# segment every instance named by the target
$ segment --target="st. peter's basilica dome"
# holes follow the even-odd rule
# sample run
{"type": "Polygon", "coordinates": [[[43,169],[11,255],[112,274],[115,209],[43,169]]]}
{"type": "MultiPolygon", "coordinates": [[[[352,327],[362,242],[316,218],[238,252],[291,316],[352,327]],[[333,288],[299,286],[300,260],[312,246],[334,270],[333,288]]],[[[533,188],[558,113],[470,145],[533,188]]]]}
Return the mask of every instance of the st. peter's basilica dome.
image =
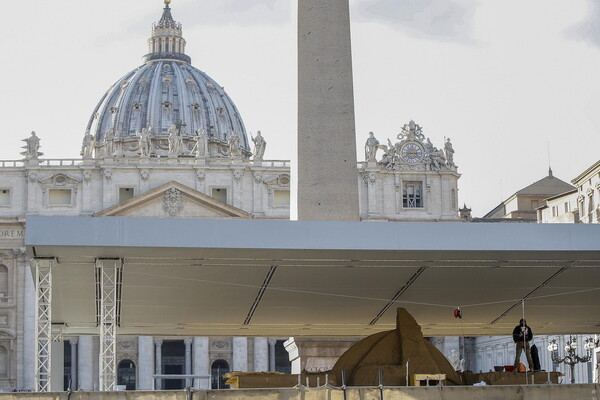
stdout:
{"type": "Polygon", "coordinates": [[[142,154],[137,143],[142,131],[150,136],[152,145],[148,155],[165,155],[168,151],[168,137],[173,132],[178,133],[182,145],[178,155],[192,154],[198,135],[202,135],[204,141],[216,144],[217,153],[209,156],[227,155],[218,150],[224,148],[234,131],[239,137],[239,146],[245,156],[249,155],[250,149],[244,124],[235,105],[220,85],[203,72],[192,66],[190,57],[185,54],[186,41],[183,37],[181,24],[174,21],[169,4],[165,1],[166,5],[161,20],[153,25],[149,45],[149,52],[144,58],[144,64],[125,75],[109,88],[96,107],[89,121],[86,132],[87,137],[93,137],[97,156],[134,156],[142,154]]]}

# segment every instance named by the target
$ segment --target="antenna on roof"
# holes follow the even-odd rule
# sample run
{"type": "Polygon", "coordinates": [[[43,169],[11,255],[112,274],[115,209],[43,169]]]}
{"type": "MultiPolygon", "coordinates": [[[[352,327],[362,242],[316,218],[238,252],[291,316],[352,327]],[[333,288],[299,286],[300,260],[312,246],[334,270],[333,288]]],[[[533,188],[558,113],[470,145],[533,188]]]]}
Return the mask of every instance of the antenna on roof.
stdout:
{"type": "Polygon", "coordinates": [[[551,177],[553,176],[553,173],[551,168],[550,147],[549,140],[547,143],[548,161],[549,170],[548,171],[548,176],[551,177]]]}

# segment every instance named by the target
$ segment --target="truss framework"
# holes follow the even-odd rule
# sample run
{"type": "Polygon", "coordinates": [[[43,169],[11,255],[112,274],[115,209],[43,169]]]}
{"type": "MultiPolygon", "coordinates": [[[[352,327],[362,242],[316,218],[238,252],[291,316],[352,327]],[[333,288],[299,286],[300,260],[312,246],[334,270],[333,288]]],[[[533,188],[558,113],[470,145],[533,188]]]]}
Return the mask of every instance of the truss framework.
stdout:
{"type": "Polygon", "coordinates": [[[35,287],[36,291],[35,324],[36,351],[35,368],[35,390],[38,392],[49,392],[51,384],[51,354],[52,332],[51,316],[52,306],[52,270],[55,260],[53,259],[33,259],[32,261],[35,268],[35,287]]]}
{"type": "Polygon", "coordinates": [[[100,346],[99,369],[99,387],[100,391],[113,391],[116,383],[116,340],[117,336],[116,331],[118,320],[118,314],[120,294],[120,285],[122,273],[122,260],[118,259],[96,259],[97,299],[99,307],[100,346]]]}

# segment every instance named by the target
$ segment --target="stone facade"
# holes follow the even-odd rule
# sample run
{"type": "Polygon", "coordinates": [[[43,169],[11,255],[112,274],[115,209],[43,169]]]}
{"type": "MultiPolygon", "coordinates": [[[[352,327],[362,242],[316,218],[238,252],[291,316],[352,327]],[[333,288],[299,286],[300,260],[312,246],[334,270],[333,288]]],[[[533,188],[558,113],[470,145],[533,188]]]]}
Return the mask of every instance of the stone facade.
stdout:
{"type": "Polygon", "coordinates": [[[359,192],[360,214],[362,220],[405,221],[459,221],[458,194],[458,181],[460,175],[454,162],[454,150],[449,138],[445,141],[444,150],[437,149],[423,133],[423,129],[412,120],[401,128],[401,133],[397,135],[398,142],[394,143],[388,138],[387,145],[381,145],[372,132],[365,145],[365,161],[359,165],[359,192]],[[377,159],[378,151],[382,152],[381,159],[377,159]]]}
{"type": "Polygon", "coordinates": [[[584,171],[580,175],[573,179],[572,183],[577,187],[578,197],[577,196],[579,214],[579,218],[578,222],[585,223],[600,223],[600,161],[597,162],[584,171]]]}
{"type": "Polygon", "coordinates": [[[574,189],[568,192],[545,199],[545,204],[537,209],[537,219],[539,223],[575,223],[579,222],[578,191],[574,189]]]}

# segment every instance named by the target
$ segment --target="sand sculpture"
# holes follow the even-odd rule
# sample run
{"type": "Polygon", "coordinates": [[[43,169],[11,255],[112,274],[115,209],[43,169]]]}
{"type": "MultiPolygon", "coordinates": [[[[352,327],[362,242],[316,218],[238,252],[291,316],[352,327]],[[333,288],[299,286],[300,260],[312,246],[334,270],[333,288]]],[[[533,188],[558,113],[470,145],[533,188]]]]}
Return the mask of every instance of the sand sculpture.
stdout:
{"type": "Polygon", "coordinates": [[[397,326],[395,330],[382,332],[369,336],[358,342],[342,355],[332,370],[336,377],[336,381],[341,384],[342,380],[342,371],[345,371],[347,386],[377,386],[379,382],[379,370],[383,371],[383,385],[388,386],[405,386],[407,373],[406,366],[408,360],[408,374],[446,374],[446,385],[456,385],[461,384],[461,378],[446,358],[437,348],[424,338],[420,327],[410,313],[405,308],[398,308],[397,313],[397,326]]]}

